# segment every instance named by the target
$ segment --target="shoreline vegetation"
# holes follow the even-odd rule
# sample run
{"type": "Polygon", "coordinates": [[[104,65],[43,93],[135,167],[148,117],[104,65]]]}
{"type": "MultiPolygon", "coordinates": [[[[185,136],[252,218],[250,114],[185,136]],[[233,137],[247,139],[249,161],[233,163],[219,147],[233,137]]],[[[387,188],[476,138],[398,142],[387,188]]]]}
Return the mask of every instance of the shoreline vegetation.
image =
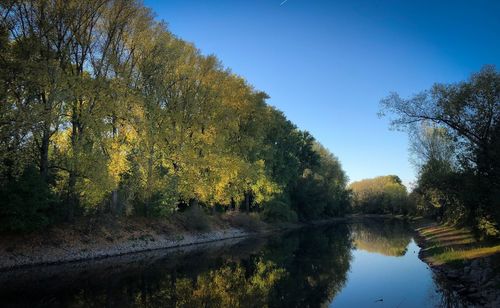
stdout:
{"type": "Polygon", "coordinates": [[[429,265],[438,280],[451,289],[453,293],[472,305],[478,305],[492,307],[498,307],[500,303],[500,241],[491,239],[478,239],[468,227],[460,228],[426,219],[416,218],[410,222],[416,233],[416,240],[421,249],[418,257],[429,265]]]}

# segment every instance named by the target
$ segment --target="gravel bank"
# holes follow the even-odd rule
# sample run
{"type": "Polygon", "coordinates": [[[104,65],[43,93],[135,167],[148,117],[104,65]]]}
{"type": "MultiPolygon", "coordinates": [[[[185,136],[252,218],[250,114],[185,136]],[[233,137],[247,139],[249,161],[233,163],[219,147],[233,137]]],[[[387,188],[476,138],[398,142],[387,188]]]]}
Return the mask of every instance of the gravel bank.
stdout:
{"type": "Polygon", "coordinates": [[[251,234],[240,229],[227,229],[196,234],[184,234],[175,236],[158,234],[145,234],[124,240],[117,241],[111,240],[107,242],[94,242],[84,243],[78,242],[73,245],[38,245],[22,250],[9,248],[0,250],[0,271],[29,266],[38,265],[56,264],[77,261],[103,258],[122,255],[131,253],[184,246],[205,243],[227,239],[245,237],[251,234]]]}

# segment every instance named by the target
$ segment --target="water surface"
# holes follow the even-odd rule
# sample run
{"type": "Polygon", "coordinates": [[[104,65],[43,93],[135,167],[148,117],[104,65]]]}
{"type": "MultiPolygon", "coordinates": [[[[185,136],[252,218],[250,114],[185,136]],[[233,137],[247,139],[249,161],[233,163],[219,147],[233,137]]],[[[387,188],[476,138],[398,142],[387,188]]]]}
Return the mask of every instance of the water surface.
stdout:
{"type": "Polygon", "coordinates": [[[419,248],[412,239],[413,234],[406,224],[399,220],[385,220],[373,219],[355,223],[338,223],[326,226],[304,228],[287,233],[264,238],[254,238],[241,241],[236,240],[178,250],[163,250],[95,261],[21,270],[8,273],[0,273],[0,297],[2,306],[11,307],[271,307],[435,307],[453,304],[448,291],[436,283],[430,270],[418,257],[419,248]]]}

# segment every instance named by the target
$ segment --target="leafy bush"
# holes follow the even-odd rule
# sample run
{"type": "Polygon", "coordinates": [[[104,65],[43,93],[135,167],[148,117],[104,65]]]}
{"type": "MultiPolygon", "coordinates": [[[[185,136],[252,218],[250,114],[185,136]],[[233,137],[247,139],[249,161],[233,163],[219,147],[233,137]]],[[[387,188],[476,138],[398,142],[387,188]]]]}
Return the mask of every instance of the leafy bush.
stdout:
{"type": "Polygon", "coordinates": [[[153,198],[152,207],[152,212],[153,216],[160,217],[167,217],[172,215],[177,209],[177,199],[174,197],[165,193],[156,193],[153,198]]]}
{"type": "Polygon", "coordinates": [[[296,212],[291,209],[287,204],[281,201],[277,200],[273,200],[265,205],[263,210],[261,214],[263,220],[270,223],[279,222],[297,222],[297,216],[296,212]]]}
{"type": "Polygon", "coordinates": [[[477,219],[477,226],[476,226],[479,232],[483,235],[487,237],[498,237],[500,234],[498,227],[492,219],[488,217],[483,216],[479,216],[477,219]]]}
{"type": "Polygon", "coordinates": [[[0,188],[0,200],[3,200],[0,204],[0,231],[10,231],[27,232],[36,230],[45,227],[51,222],[50,215],[50,211],[51,207],[54,203],[53,197],[47,184],[43,181],[35,167],[31,166],[26,168],[19,179],[8,182],[0,188]]]}

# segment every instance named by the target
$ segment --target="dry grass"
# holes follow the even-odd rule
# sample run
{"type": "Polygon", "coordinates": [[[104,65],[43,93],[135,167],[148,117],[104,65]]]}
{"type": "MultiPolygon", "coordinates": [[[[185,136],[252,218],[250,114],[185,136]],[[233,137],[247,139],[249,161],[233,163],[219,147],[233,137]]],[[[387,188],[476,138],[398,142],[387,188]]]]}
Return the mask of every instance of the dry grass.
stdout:
{"type": "Polygon", "coordinates": [[[452,247],[451,250],[446,251],[441,253],[435,257],[440,263],[447,263],[461,260],[465,260],[478,258],[492,255],[500,252],[500,245],[497,245],[489,247],[481,247],[469,249],[464,249],[455,251],[452,247]]]}
{"type": "Polygon", "coordinates": [[[191,207],[184,212],[175,214],[171,217],[170,221],[176,225],[180,225],[185,231],[192,232],[205,232],[212,229],[211,218],[206,214],[202,208],[198,207],[191,207]]]}
{"type": "Polygon", "coordinates": [[[496,241],[480,241],[476,239],[471,231],[465,228],[460,229],[451,226],[430,224],[417,229],[429,245],[423,251],[424,256],[432,265],[438,265],[456,262],[489,256],[500,253],[500,242],[496,241]]]}

